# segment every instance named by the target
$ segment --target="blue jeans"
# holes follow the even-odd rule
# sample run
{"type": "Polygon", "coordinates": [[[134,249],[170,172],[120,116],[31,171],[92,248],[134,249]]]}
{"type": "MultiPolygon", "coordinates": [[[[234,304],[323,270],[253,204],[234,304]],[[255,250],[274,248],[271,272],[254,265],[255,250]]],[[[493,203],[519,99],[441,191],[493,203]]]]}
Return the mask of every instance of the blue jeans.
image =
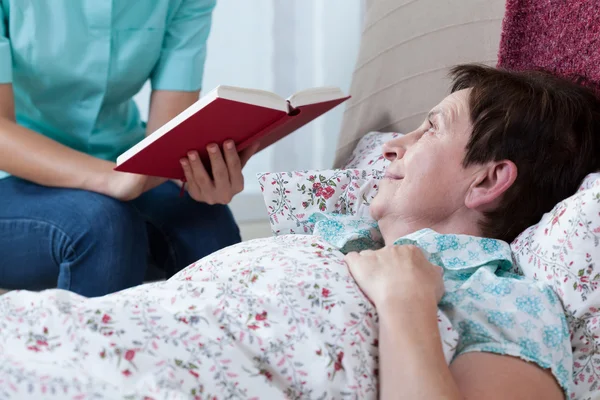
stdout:
{"type": "Polygon", "coordinates": [[[191,263],[217,250],[240,241],[239,230],[228,207],[221,205],[212,206],[194,201],[187,194],[180,198],[178,185],[168,182],[148,192],[132,202],[123,202],[89,191],[45,187],[13,177],[0,180],[0,288],[37,290],[56,287],[72,291],[89,297],[102,295],[140,284],[146,279],[167,278],[191,263]]]}

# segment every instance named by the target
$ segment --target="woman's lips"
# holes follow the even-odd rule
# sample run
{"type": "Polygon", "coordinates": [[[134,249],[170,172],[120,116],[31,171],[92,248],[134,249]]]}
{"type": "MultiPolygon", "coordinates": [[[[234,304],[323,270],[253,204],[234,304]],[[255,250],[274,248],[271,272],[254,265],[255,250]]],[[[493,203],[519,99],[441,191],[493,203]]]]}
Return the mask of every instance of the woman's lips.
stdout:
{"type": "Polygon", "coordinates": [[[384,179],[396,180],[400,180],[404,178],[403,177],[399,175],[394,174],[386,172],[384,176],[384,179]]]}

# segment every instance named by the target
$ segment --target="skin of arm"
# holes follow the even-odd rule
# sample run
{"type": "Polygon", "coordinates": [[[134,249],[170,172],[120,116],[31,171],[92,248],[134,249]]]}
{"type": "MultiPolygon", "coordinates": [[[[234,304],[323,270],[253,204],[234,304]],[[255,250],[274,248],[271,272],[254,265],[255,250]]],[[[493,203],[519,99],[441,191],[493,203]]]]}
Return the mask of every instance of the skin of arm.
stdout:
{"type": "Polygon", "coordinates": [[[11,84],[0,84],[0,169],[18,177],[46,186],[82,189],[112,195],[108,177],[113,173],[114,164],[72,149],[33,131],[21,126],[16,123],[13,89],[11,84]]]}

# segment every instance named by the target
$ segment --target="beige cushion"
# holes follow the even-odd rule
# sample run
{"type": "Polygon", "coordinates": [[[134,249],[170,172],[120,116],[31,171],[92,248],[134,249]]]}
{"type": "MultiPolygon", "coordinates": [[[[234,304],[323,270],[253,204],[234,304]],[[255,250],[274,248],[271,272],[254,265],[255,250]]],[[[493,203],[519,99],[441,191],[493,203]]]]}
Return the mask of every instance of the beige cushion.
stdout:
{"type": "Polygon", "coordinates": [[[478,62],[492,65],[496,64],[504,6],[504,0],[367,0],[363,34],[350,92],[352,96],[346,107],[336,153],[335,164],[336,169],[347,159],[360,138],[369,131],[391,131],[408,132],[420,124],[428,111],[448,93],[449,81],[447,77],[449,67],[463,62],[478,62]]]}

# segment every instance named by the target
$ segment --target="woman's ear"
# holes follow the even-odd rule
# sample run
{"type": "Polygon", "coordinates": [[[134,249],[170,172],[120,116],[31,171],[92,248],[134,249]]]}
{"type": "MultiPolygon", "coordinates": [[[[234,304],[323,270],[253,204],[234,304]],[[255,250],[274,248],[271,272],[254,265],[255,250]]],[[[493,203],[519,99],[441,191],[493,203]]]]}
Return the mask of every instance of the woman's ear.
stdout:
{"type": "Polygon", "coordinates": [[[516,165],[512,161],[506,160],[489,163],[486,167],[481,169],[476,177],[469,190],[465,199],[465,207],[483,212],[491,211],[497,207],[503,194],[512,186],[516,179],[518,173],[516,165]]]}

